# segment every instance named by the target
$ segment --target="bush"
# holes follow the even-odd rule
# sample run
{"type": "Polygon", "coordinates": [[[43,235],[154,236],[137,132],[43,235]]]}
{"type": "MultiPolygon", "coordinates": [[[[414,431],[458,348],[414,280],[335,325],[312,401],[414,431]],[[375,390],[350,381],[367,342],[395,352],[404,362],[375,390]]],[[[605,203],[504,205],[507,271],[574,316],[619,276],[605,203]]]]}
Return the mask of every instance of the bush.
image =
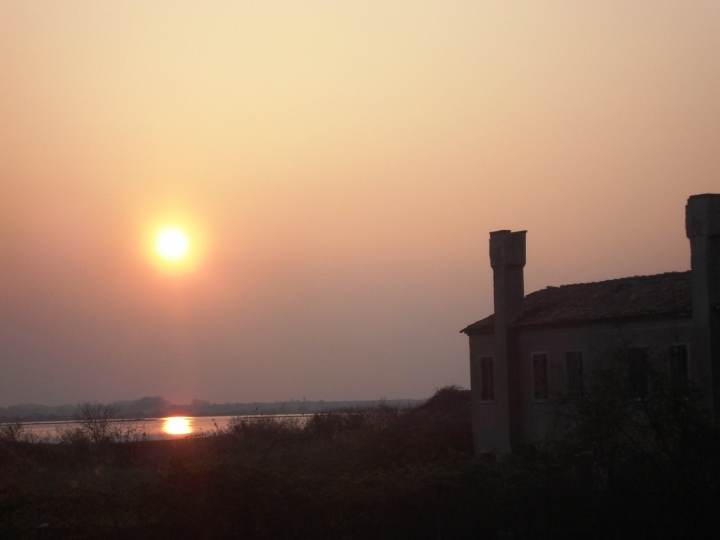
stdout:
{"type": "Polygon", "coordinates": [[[79,427],[70,427],[62,429],[58,432],[58,440],[62,443],[77,444],[82,440],[96,444],[102,444],[138,441],[149,439],[145,423],[120,419],[116,419],[117,411],[112,405],[95,402],[83,402],[77,405],[76,417],[79,422],[79,427]]]}
{"type": "Polygon", "coordinates": [[[237,418],[213,436],[165,441],[142,441],[111,445],[112,452],[99,452],[80,426],[77,446],[16,443],[0,444],[0,537],[34,538],[38,516],[56,516],[46,532],[57,538],[198,538],[485,539],[615,538],[620,539],[706,537],[720,526],[720,438],[715,424],[696,403],[692,390],[673,398],[669,388],[651,386],[640,401],[604,385],[623,375],[622,362],[609,364],[582,398],[560,404],[570,419],[556,437],[507,456],[474,458],[471,449],[469,392],[455,387],[442,388],[422,406],[400,409],[381,404],[367,409],[349,409],[309,417],[305,426],[291,420],[267,417],[237,418]]]}
{"type": "Polygon", "coordinates": [[[584,394],[560,396],[557,428],[552,437],[539,446],[544,457],[573,472],[573,486],[589,494],[596,505],[612,517],[612,527],[637,538],[654,535],[658,537],[677,536],[701,537],[720,524],[720,430],[707,407],[707,395],[690,384],[680,387],[672,382],[660,367],[663,359],[647,359],[641,364],[632,364],[626,350],[621,348],[602,359],[593,373],[591,383],[584,394]]]}
{"type": "Polygon", "coordinates": [[[0,441],[7,442],[16,442],[26,440],[28,434],[26,431],[22,422],[16,421],[18,422],[12,422],[0,424],[0,441]]]}
{"type": "Polygon", "coordinates": [[[297,436],[301,430],[297,423],[291,418],[285,418],[277,419],[271,416],[256,416],[254,417],[232,417],[228,422],[227,427],[223,430],[219,430],[220,434],[227,433],[243,439],[257,439],[265,441],[277,441],[297,436]]]}

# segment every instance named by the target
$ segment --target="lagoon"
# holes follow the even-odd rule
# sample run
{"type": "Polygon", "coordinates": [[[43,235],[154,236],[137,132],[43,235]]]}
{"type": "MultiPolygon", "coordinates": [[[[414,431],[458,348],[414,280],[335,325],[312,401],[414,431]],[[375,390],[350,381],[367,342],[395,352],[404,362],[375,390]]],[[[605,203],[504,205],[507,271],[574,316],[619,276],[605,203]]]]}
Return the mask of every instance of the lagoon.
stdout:
{"type": "MultiPolygon", "coordinates": [[[[242,418],[251,420],[272,418],[273,419],[294,419],[298,422],[303,423],[313,415],[311,414],[286,414],[284,415],[254,415],[186,417],[178,416],[159,418],[127,419],[115,419],[110,422],[121,422],[127,426],[136,427],[140,431],[144,429],[149,439],[156,440],[167,440],[210,435],[220,429],[226,429],[231,418],[242,418]]],[[[24,431],[34,437],[51,440],[56,437],[63,431],[79,427],[82,422],[75,420],[68,421],[34,422],[23,423],[24,431]]]]}

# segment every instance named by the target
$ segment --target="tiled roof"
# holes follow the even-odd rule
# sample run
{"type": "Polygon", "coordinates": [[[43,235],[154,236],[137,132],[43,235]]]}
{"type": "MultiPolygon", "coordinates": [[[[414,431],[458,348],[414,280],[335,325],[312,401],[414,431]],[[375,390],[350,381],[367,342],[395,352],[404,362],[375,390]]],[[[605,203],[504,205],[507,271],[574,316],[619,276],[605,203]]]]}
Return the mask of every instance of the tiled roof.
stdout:
{"type": "MultiPolygon", "coordinates": [[[[692,317],[691,290],[691,271],[673,272],[649,276],[638,276],[592,283],[576,284],[557,287],[548,287],[525,296],[524,314],[515,326],[517,328],[528,328],[555,325],[562,325],[634,319],[692,317]]],[[[461,330],[468,335],[494,333],[494,315],[493,314],[461,330]]]]}

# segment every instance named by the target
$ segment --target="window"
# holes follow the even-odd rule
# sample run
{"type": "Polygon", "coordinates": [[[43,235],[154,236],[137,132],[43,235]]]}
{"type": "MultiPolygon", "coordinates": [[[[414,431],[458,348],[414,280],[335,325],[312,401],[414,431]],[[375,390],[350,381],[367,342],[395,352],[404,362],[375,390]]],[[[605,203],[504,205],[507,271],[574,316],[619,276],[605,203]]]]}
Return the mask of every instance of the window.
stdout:
{"type": "Polygon", "coordinates": [[[541,400],[548,399],[549,392],[548,385],[548,355],[545,353],[540,353],[538,354],[533,354],[534,388],[534,398],[537,400],[541,400]]]}
{"type": "Polygon", "coordinates": [[[646,394],[647,388],[647,370],[648,352],[646,348],[630,348],[628,351],[628,384],[630,393],[635,397],[640,397],[646,394]]]}
{"type": "Polygon", "coordinates": [[[566,352],[566,365],[567,387],[568,391],[572,393],[581,394],[583,391],[583,356],[582,352],[566,352]]]}
{"type": "Polygon", "coordinates": [[[494,359],[491,357],[483,357],[481,360],[481,387],[480,396],[482,401],[491,401],[495,399],[494,388],[494,359]]]}
{"type": "Polygon", "coordinates": [[[688,382],[688,350],[686,345],[669,346],[669,363],[670,381],[673,388],[677,390],[680,390],[686,387],[688,382]]]}

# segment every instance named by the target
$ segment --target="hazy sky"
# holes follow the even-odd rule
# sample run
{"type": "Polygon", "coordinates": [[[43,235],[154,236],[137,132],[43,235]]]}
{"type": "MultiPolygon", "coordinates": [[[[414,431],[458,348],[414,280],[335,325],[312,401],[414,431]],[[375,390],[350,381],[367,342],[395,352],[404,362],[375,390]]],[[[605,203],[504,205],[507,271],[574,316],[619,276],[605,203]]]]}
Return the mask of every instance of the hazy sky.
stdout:
{"type": "Polygon", "coordinates": [[[468,344],[459,329],[492,312],[492,281],[487,248],[489,230],[527,229],[526,293],[551,285],[689,269],[689,246],[684,234],[684,204],[691,193],[720,192],[720,1],[423,2],[59,1],[1,1],[0,6],[0,405],[28,402],[55,404],[91,399],[106,401],[159,394],[175,402],[322,399],[420,398],[449,383],[469,386],[468,344]],[[196,265],[192,271],[170,274],[156,264],[147,247],[157,226],[173,222],[191,231],[196,265]]]}

